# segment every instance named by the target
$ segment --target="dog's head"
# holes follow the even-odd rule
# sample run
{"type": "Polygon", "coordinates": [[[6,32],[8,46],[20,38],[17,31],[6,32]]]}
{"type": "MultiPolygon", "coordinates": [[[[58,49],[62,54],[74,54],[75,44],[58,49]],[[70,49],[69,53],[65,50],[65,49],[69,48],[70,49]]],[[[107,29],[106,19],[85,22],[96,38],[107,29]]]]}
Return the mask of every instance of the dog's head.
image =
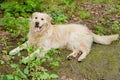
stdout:
{"type": "Polygon", "coordinates": [[[50,25],[51,19],[51,17],[45,13],[35,12],[34,12],[31,17],[31,21],[30,22],[32,26],[33,27],[35,32],[38,32],[45,28],[49,23],[50,25]]]}

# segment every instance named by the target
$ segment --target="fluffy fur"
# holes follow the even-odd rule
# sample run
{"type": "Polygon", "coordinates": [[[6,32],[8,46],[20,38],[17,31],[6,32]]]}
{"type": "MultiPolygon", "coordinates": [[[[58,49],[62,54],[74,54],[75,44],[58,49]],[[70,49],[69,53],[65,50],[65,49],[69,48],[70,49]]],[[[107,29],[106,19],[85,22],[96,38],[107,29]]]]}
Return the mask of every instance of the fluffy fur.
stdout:
{"type": "Polygon", "coordinates": [[[56,49],[59,48],[67,48],[73,51],[72,53],[67,56],[67,58],[74,57],[76,57],[80,50],[82,52],[81,56],[78,59],[78,61],[82,61],[89,53],[90,52],[93,41],[97,43],[103,44],[107,45],[111,43],[112,41],[117,40],[119,35],[118,34],[107,36],[100,36],[95,34],[89,30],[86,26],[79,24],[72,24],[56,25],[52,25],[51,22],[51,17],[44,13],[35,12],[34,14],[33,12],[30,23],[30,27],[28,35],[28,41],[26,41],[23,45],[22,43],[22,47],[18,47],[10,51],[10,55],[14,55],[19,51],[26,48],[28,46],[38,47],[37,48],[37,50],[31,54],[31,55],[26,58],[26,61],[29,58],[34,58],[34,54],[36,53],[38,54],[40,58],[45,56],[44,55],[52,48],[56,49]],[[40,52],[39,48],[44,48],[44,52],[40,52]]]}

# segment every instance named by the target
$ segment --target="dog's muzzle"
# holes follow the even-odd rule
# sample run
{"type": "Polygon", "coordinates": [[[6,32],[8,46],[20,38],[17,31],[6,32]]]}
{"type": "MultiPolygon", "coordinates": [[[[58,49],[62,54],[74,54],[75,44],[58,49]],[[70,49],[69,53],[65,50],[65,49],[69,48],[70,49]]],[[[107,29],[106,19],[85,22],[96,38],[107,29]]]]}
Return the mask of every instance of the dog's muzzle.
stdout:
{"type": "Polygon", "coordinates": [[[38,28],[39,26],[39,22],[35,22],[35,27],[38,28]]]}
{"type": "Polygon", "coordinates": [[[39,23],[40,22],[35,22],[35,30],[33,31],[38,32],[39,32],[44,25],[44,24],[40,26],[39,23]]]}
{"type": "Polygon", "coordinates": [[[39,23],[40,22],[35,22],[35,28],[40,28],[41,30],[42,26],[44,26],[44,24],[40,26],[39,23]]]}

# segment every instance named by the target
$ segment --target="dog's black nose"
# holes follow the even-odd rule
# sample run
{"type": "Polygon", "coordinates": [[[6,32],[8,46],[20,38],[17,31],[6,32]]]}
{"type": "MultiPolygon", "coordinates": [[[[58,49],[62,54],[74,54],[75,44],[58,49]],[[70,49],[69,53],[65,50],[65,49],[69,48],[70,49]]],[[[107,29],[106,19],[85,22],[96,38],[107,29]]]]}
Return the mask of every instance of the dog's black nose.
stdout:
{"type": "Polygon", "coordinates": [[[35,22],[35,27],[38,27],[39,26],[39,22],[35,22]]]}
{"type": "Polygon", "coordinates": [[[35,22],[35,25],[39,25],[39,22],[35,22]]]}

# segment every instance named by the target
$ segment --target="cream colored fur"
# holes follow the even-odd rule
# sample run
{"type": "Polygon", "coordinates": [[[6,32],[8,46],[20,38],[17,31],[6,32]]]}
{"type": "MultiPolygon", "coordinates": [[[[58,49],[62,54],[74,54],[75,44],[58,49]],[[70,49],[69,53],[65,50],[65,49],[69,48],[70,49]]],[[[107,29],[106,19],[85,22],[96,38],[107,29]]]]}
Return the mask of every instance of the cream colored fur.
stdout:
{"type": "Polygon", "coordinates": [[[114,35],[106,36],[100,36],[93,33],[85,26],[80,24],[72,24],[56,25],[52,25],[51,23],[51,19],[47,14],[43,13],[42,13],[37,12],[33,13],[30,23],[30,27],[28,35],[28,41],[21,45],[24,47],[18,47],[14,49],[10,52],[10,55],[14,55],[19,51],[26,48],[28,46],[38,47],[36,48],[38,49],[25,59],[28,60],[28,58],[34,58],[34,54],[37,53],[41,59],[51,48],[57,49],[58,48],[67,48],[73,51],[70,55],[67,56],[67,58],[72,57],[76,57],[80,51],[82,52],[81,56],[78,59],[78,61],[82,61],[89,53],[90,52],[93,41],[97,43],[104,44],[110,44],[112,41],[117,40],[119,35],[118,34],[114,35]],[[41,28],[35,28],[35,22],[39,22],[39,27],[42,26],[41,28]],[[45,51],[44,52],[40,52],[39,48],[44,48],[45,51]],[[45,20],[42,20],[43,19],[45,20]]]}

